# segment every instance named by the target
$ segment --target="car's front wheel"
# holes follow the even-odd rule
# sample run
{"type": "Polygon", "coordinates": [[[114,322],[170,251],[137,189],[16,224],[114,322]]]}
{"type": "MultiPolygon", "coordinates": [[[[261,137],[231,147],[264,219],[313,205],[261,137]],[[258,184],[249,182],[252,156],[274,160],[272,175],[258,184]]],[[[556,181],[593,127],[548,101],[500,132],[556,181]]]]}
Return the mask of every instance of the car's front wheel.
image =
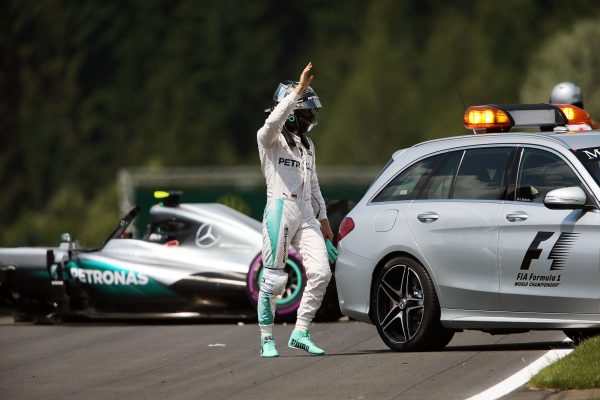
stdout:
{"type": "Polygon", "coordinates": [[[440,322],[440,310],[437,295],[432,281],[426,270],[416,261],[407,257],[395,257],[387,262],[383,268],[376,275],[371,296],[371,306],[373,310],[374,321],[380,336],[387,346],[394,351],[412,351],[435,350],[442,348],[452,340],[454,332],[443,327],[440,322]]]}

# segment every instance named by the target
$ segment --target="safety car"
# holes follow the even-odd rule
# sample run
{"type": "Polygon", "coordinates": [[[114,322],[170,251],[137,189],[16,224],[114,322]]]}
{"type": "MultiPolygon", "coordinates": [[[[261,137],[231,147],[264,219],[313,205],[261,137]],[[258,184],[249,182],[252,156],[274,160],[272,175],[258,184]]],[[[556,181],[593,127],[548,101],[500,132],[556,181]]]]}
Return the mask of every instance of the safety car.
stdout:
{"type": "Polygon", "coordinates": [[[361,200],[341,223],[338,239],[339,256],[335,273],[341,310],[345,314],[358,320],[374,324],[386,345],[396,351],[431,350],[443,348],[459,330],[473,329],[494,333],[507,333],[543,329],[562,330],[576,341],[600,332],[600,131],[589,131],[590,116],[584,110],[568,105],[516,105],[490,105],[469,107],[464,116],[465,126],[476,134],[432,140],[396,152],[361,200]]]}

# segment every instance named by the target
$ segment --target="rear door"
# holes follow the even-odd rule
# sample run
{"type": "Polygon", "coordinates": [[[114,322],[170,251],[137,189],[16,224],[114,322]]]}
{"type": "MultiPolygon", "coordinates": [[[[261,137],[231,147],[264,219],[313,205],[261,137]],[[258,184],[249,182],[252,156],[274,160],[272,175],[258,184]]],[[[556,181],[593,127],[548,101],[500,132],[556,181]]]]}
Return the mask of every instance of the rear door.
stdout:
{"type": "Polygon", "coordinates": [[[482,310],[496,310],[500,309],[499,292],[499,277],[497,253],[497,222],[506,190],[505,183],[506,171],[514,152],[512,147],[483,147],[452,152],[424,186],[419,196],[408,209],[407,218],[409,226],[420,251],[432,269],[440,291],[442,307],[447,308],[482,310]]]}

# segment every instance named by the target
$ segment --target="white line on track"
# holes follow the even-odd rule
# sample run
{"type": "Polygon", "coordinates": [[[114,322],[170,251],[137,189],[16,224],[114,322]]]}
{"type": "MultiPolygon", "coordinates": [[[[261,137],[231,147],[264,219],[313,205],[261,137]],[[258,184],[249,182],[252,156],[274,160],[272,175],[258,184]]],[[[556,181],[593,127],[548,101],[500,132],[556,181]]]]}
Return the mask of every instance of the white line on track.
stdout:
{"type": "MultiPolygon", "coordinates": [[[[526,367],[499,383],[486,390],[467,399],[468,400],[495,400],[515,390],[528,382],[530,378],[546,366],[569,354],[574,349],[554,349],[549,351],[526,367]]],[[[563,343],[571,342],[571,339],[565,339],[563,343]]]]}

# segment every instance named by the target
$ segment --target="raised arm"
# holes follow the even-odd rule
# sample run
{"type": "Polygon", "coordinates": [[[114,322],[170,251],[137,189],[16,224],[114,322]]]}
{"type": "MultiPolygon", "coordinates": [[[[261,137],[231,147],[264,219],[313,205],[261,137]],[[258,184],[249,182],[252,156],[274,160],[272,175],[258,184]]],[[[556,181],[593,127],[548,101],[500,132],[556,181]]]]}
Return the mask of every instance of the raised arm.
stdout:
{"type": "Polygon", "coordinates": [[[266,119],[264,124],[257,134],[259,142],[266,147],[271,146],[277,139],[289,115],[293,113],[296,102],[301,94],[310,84],[314,76],[309,74],[312,68],[312,64],[310,61],[300,75],[299,83],[294,90],[287,95],[273,110],[266,119]]]}

